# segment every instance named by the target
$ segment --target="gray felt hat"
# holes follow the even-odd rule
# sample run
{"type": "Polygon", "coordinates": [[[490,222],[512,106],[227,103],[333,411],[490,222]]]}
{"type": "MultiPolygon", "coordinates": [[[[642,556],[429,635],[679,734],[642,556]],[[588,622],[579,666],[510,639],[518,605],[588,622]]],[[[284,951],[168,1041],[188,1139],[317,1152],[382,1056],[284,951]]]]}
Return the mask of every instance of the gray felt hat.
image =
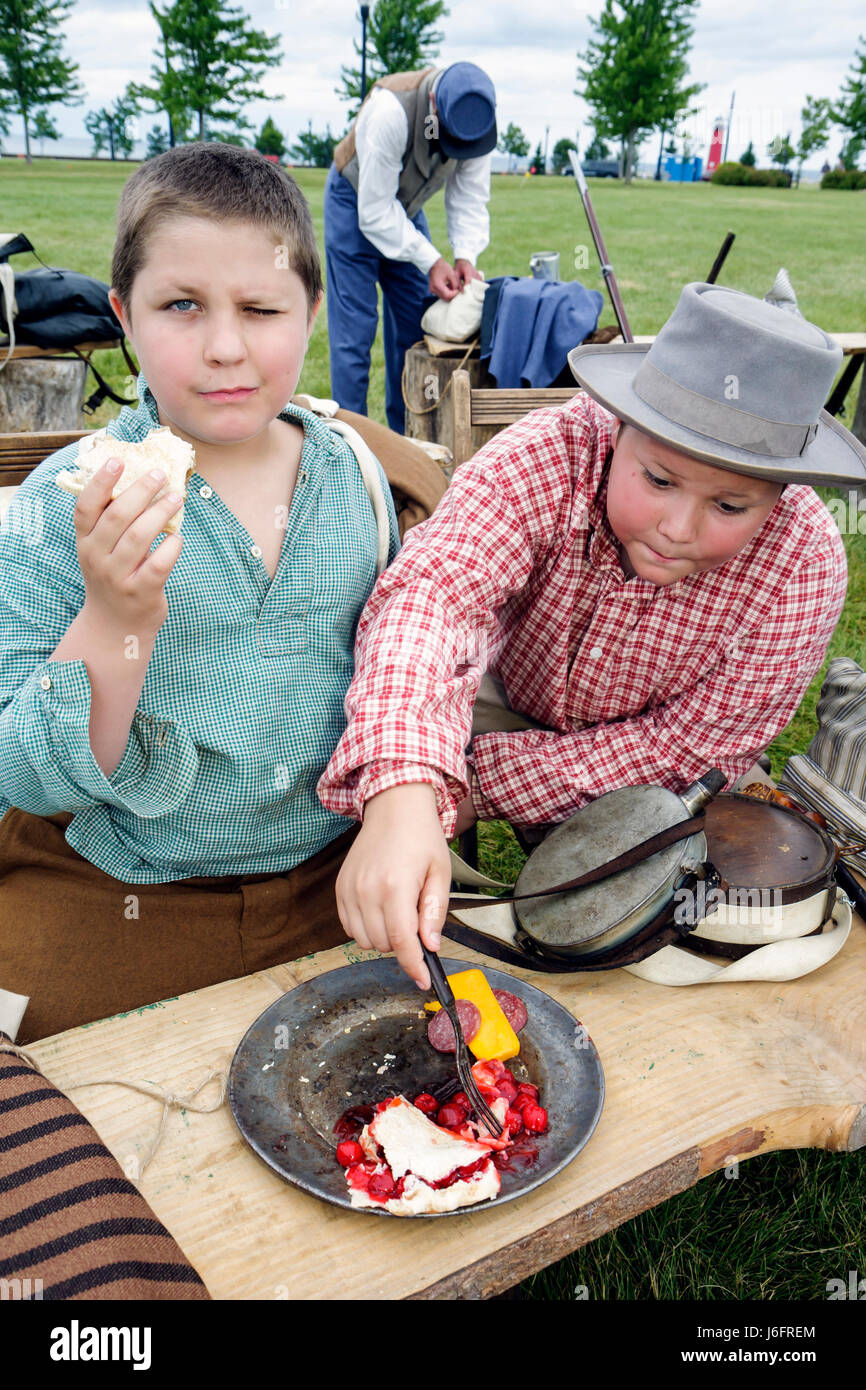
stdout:
{"type": "Polygon", "coordinates": [[[706,463],[758,478],[815,485],[866,484],[866,448],[823,409],[842,358],[841,349],[819,327],[742,292],[702,283],[685,285],[676,308],[652,344],[581,345],[572,350],[567,361],[581,386],[613,414],[666,444],[706,463]]]}

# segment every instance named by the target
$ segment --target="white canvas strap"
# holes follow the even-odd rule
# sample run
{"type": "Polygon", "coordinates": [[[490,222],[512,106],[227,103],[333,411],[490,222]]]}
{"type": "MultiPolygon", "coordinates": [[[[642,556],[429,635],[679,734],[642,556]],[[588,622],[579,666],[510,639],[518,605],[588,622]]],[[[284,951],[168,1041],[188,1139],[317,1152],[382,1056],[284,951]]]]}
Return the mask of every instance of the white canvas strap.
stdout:
{"type": "Polygon", "coordinates": [[[340,406],[336,401],[301,394],[297,399],[309,410],[319,416],[328,427],[343,438],[356,456],[365,488],[372,504],[377,525],[378,539],[376,575],[380,576],[387,566],[390,546],[390,532],[389,517],[378,463],[362,436],[350,425],[333,417],[340,406]]]}
{"type": "Polygon", "coordinates": [[[828,962],[842,949],[850,933],[852,922],[851,901],[838,889],[837,900],[832,916],[833,929],[820,935],[779,940],[758,948],[727,965],[721,965],[679,947],[667,946],[643,961],[623,968],[649,982],[671,986],[716,983],[739,983],[749,981],[770,981],[781,982],[795,979],[812,972],[828,962]]]}
{"type": "Polygon", "coordinates": [[[6,355],[0,363],[0,370],[2,370],[11,357],[15,347],[15,330],[14,321],[17,310],[17,306],[15,296],[14,273],[9,263],[0,263],[0,301],[2,301],[2,318],[8,326],[9,343],[6,355]]]}

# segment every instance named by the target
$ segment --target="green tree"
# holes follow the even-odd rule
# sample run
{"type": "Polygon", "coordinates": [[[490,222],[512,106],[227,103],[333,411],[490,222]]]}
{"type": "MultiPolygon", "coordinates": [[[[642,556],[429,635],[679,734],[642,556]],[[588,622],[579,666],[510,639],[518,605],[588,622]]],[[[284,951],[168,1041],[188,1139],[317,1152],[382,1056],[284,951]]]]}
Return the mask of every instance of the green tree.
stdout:
{"type": "Polygon", "coordinates": [[[791,131],[784,137],[776,135],[767,147],[767,152],[771,158],[772,162],[776,163],[786,170],[790,162],[795,156],[795,150],[790,138],[791,131]]]}
{"type": "Polygon", "coordinates": [[[832,109],[832,120],[843,129],[850,131],[853,137],[859,137],[866,142],[866,36],[861,36],[859,42],[863,47],[858,49],[842,89],[840,99],[832,109]]]}
{"type": "MultiPolygon", "coordinates": [[[[501,151],[512,157],[523,157],[529,153],[529,143],[522,129],[513,123],[509,123],[506,129],[500,136],[497,147],[501,151]]],[[[511,167],[511,158],[509,158],[509,167],[511,167]]]]}
{"type": "Polygon", "coordinates": [[[276,126],[272,118],[267,117],[255,142],[255,147],[259,152],[269,155],[275,155],[281,158],[286,154],[286,143],[282,133],[276,126]]]}
{"type": "Polygon", "coordinates": [[[750,141],[745,152],[740,156],[739,163],[748,167],[755,167],[757,162],[752,140],[750,141]]]}
{"type": "Polygon", "coordinates": [[[185,103],[185,96],[182,80],[172,64],[172,51],[164,19],[153,3],[149,0],[149,8],[160,30],[162,51],[160,57],[164,66],[160,67],[158,61],[151,69],[151,77],[156,86],[150,89],[140,84],[130,84],[130,89],[137,100],[145,100],[153,103],[155,111],[164,110],[167,120],[167,135],[163,138],[158,132],[157,127],[153,127],[148,137],[146,158],[150,158],[177,143],[183,143],[191,138],[189,133],[193,118],[185,103]]]}
{"type": "Polygon", "coordinates": [[[831,106],[829,100],[822,98],[814,99],[807,94],[801,113],[801,134],[795,151],[798,164],[796,182],[799,187],[803,164],[808,157],[816,151],[826,148],[829,140],[829,130],[831,118],[831,106]]]}
{"type": "Polygon", "coordinates": [[[604,159],[610,157],[610,148],[597,132],[595,132],[593,139],[587,148],[584,154],[584,158],[588,160],[593,159],[604,159]]]}
{"type": "Polygon", "coordinates": [[[113,108],[104,108],[89,112],[85,119],[85,127],[93,139],[93,156],[98,156],[107,143],[111,160],[115,159],[119,153],[121,157],[128,158],[132,153],[137,132],[137,119],[139,108],[136,100],[130,95],[128,86],[124,95],[116,99],[113,108]]]}
{"type": "MultiPolygon", "coordinates": [[[[430,66],[445,35],[434,28],[437,22],[450,14],[443,0],[375,0],[367,25],[367,89],[381,77],[389,73],[417,71],[430,66]]],[[[361,68],[345,66],[341,68],[340,86],[336,89],[339,98],[351,103],[350,118],[357,114],[361,98],[361,68]]],[[[356,38],[354,45],[356,55],[360,60],[361,46],[356,38]]]]}
{"type": "Polygon", "coordinates": [[[20,115],[23,121],[27,162],[31,163],[30,130],[37,106],[58,102],[69,105],[82,103],[83,89],[76,76],[78,65],[62,57],[63,38],[59,30],[75,0],[0,0],[0,109],[20,115]]]}
{"type": "Polygon", "coordinates": [[[539,141],[532,158],[532,163],[538,175],[542,175],[546,173],[545,164],[545,160],[541,142],[539,141]]]}
{"type": "Polygon", "coordinates": [[[44,108],[33,113],[33,122],[32,129],[34,137],[40,141],[40,154],[44,153],[44,140],[57,141],[60,137],[60,132],[44,108]]]}
{"type": "Polygon", "coordinates": [[[147,137],[145,159],[150,159],[162,153],[169,148],[169,143],[167,134],[160,126],[153,126],[149,132],[147,137]]]}
{"type": "Polygon", "coordinates": [[[279,95],[263,91],[259,85],[263,70],[280,64],[283,56],[275,51],[281,43],[280,38],[252,28],[241,10],[218,0],[178,0],[163,12],[151,1],[150,8],[160,28],[163,41],[165,68],[152,67],[153,86],[135,85],[132,89],[136,99],[146,100],[167,111],[172,122],[191,112],[197,127],[196,140],[219,139],[242,143],[241,132],[253,127],[241,112],[249,101],[279,95]],[[229,130],[217,136],[213,126],[215,122],[228,121],[229,130]]]}
{"type": "Polygon", "coordinates": [[[576,143],[567,137],[559,140],[554,144],[551,160],[553,172],[559,174],[566,168],[570,168],[569,150],[577,150],[576,143]]]}
{"type": "Polygon", "coordinates": [[[599,135],[620,141],[624,148],[621,162],[626,182],[630,182],[637,158],[637,146],[653,129],[674,127],[689,111],[689,104],[704,84],[683,85],[688,72],[687,54],[693,34],[692,13],[700,0],[606,0],[599,19],[589,18],[596,34],[579,57],[578,74],[583,83],[576,90],[593,110],[593,122],[599,135]]]}
{"type": "Polygon", "coordinates": [[[330,166],[333,156],[333,151],[337,140],[328,127],[326,133],[320,135],[313,131],[311,124],[308,130],[301,132],[296,143],[289,150],[290,157],[294,162],[307,167],[326,168],[330,166]]]}
{"type": "Polygon", "coordinates": [[[839,153],[839,158],[845,170],[854,170],[858,168],[858,162],[866,141],[858,135],[852,135],[843,145],[839,153]]]}

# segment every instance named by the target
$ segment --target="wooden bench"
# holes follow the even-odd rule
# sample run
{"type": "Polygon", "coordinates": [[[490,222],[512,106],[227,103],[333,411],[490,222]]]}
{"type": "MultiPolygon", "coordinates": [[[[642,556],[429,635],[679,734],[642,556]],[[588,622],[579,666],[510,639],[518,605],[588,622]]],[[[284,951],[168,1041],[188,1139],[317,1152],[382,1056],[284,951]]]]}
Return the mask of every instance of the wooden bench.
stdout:
{"type": "Polygon", "coordinates": [[[54,452],[81,439],[91,431],[80,430],[76,431],[55,431],[27,433],[0,433],[0,487],[20,484],[37,465],[54,452]]]}
{"type": "MultiPolygon", "coordinates": [[[[533,410],[564,404],[580,390],[576,382],[574,388],[520,389],[472,388],[469,375],[466,371],[455,371],[452,382],[454,466],[464,462],[474,453],[471,442],[472,428],[483,430],[487,439],[533,410]]],[[[827,403],[830,413],[837,414],[866,356],[866,333],[829,334],[836,341],[849,360],[827,403]]],[[[866,445],[866,375],[864,375],[851,431],[866,445]]],[[[635,342],[652,344],[654,336],[636,336],[635,342]]]]}

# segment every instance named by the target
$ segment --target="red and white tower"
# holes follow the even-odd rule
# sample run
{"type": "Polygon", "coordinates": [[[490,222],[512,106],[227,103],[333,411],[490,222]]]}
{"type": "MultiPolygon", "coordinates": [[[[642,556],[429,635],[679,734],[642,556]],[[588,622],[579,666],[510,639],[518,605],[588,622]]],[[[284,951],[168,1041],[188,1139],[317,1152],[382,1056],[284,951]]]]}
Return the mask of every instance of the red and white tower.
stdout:
{"type": "Polygon", "coordinates": [[[709,177],[718,167],[722,160],[722,153],[724,141],[725,126],[724,117],[720,116],[715,120],[708,158],[703,177],[709,177]]]}

